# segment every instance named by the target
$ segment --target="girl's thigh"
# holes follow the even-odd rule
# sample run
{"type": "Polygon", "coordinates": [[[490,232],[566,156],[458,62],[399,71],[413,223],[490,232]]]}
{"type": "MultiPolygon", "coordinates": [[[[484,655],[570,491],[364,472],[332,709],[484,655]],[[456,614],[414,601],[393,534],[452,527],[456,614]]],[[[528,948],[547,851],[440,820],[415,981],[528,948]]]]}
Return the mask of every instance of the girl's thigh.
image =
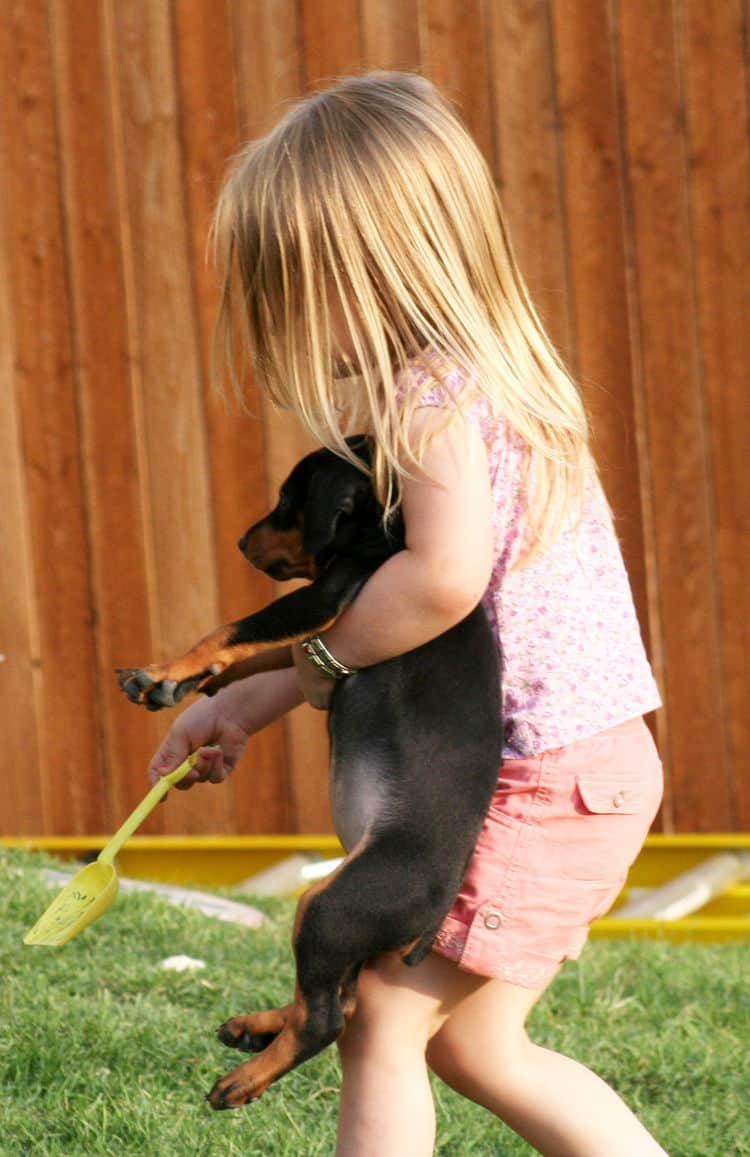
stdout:
{"type": "Polygon", "coordinates": [[[374,1037],[382,1036],[387,1043],[395,1036],[423,1048],[457,1007],[472,994],[490,982],[485,978],[460,971],[454,962],[432,952],[415,967],[406,966],[399,955],[388,953],[378,958],[362,969],[358,979],[355,1011],[339,1043],[343,1053],[361,1039],[371,1042],[374,1037]]]}

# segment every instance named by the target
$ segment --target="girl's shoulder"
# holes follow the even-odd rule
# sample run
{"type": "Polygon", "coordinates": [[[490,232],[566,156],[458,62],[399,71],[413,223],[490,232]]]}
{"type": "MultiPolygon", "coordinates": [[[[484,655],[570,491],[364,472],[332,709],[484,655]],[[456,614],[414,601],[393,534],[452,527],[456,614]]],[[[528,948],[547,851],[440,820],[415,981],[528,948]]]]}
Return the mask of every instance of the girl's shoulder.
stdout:
{"type": "Polygon", "coordinates": [[[422,406],[453,410],[478,428],[485,442],[496,447],[501,444],[523,450],[522,441],[505,417],[479,385],[476,377],[471,371],[436,354],[425,354],[412,362],[398,375],[396,383],[399,402],[409,415],[422,406]]]}
{"type": "Polygon", "coordinates": [[[450,405],[460,407],[461,403],[473,390],[472,376],[466,369],[451,362],[443,356],[433,351],[425,351],[411,360],[397,376],[396,386],[400,399],[412,406],[441,406],[450,405]]]}

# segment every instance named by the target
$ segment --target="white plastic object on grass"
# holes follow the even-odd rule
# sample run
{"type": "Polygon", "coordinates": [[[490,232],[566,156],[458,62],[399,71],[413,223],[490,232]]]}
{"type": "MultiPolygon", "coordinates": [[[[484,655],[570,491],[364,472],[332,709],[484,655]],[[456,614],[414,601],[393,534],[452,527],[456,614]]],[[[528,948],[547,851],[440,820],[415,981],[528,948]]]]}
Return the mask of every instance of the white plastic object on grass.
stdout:
{"type": "Polygon", "coordinates": [[[316,855],[308,853],[296,853],[283,859],[243,881],[238,887],[239,891],[247,894],[261,896],[277,896],[292,895],[306,887],[311,881],[323,878],[335,870],[342,862],[343,858],[322,860],[316,855]]]}
{"type": "Polygon", "coordinates": [[[305,880],[313,880],[323,878],[336,870],[343,861],[343,857],[334,859],[324,860],[309,864],[302,868],[302,875],[305,880]]]}
{"type": "Polygon", "coordinates": [[[291,895],[306,886],[307,878],[305,874],[307,867],[316,865],[320,860],[316,855],[308,853],[295,853],[280,860],[243,881],[236,889],[243,893],[259,896],[278,896],[291,895]]]}
{"type": "Polygon", "coordinates": [[[205,961],[182,954],[167,957],[161,961],[160,967],[163,969],[172,970],[180,972],[192,970],[199,970],[206,967],[205,961]]]}
{"type": "Polygon", "coordinates": [[[677,920],[696,912],[712,899],[741,881],[750,878],[750,854],[745,852],[733,853],[726,852],[711,857],[662,885],[644,890],[610,915],[612,919],[623,919],[646,918],[665,921],[677,920]]]}

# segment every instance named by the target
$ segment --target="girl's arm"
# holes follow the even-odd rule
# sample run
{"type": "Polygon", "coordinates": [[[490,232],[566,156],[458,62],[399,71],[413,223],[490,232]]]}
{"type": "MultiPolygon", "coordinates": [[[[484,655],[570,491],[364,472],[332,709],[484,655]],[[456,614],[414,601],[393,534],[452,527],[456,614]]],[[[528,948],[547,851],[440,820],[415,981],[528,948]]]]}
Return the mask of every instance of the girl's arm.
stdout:
{"type": "MultiPolygon", "coordinates": [[[[368,581],[356,599],[323,637],[331,652],[343,664],[356,668],[375,664],[426,643],[464,618],[479,602],[489,582],[492,566],[492,499],[486,450],[479,432],[468,422],[457,420],[434,437],[424,458],[425,477],[403,479],[403,514],[406,532],[406,548],[383,564],[368,581]]],[[[415,441],[433,424],[439,424],[442,415],[429,407],[418,410],[410,431],[415,441]]]]}

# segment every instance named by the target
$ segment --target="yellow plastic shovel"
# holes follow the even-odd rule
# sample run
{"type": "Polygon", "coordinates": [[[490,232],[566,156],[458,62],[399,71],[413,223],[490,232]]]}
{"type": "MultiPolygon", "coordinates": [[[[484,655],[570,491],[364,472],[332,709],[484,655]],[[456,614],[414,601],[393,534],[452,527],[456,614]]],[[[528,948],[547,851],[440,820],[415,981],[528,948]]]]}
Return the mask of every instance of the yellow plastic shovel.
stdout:
{"type": "Polygon", "coordinates": [[[24,939],[25,945],[62,946],[108,910],[117,896],[118,880],[113,861],[122,846],[136,830],[173,785],[179,782],[192,768],[197,758],[197,752],[192,754],[176,769],[158,781],[101,851],[96,861],[83,868],[63,888],[24,939]]]}

